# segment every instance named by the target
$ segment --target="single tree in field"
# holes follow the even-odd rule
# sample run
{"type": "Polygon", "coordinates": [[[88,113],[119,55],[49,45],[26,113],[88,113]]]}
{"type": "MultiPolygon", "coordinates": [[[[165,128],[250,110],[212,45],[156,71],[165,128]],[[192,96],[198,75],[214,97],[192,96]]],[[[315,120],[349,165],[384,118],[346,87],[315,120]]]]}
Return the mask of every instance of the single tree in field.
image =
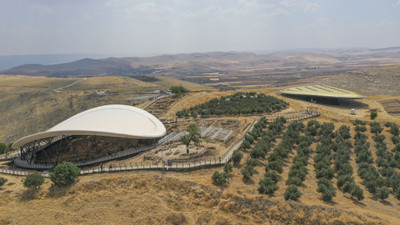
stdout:
{"type": "Polygon", "coordinates": [[[7,182],[8,180],[6,178],[0,177],[0,186],[1,186],[7,182]]]}
{"type": "Polygon", "coordinates": [[[234,165],[235,165],[237,166],[240,162],[243,157],[243,154],[241,152],[237,151],[235,151],[232,156],[232,158],[234,165]]]}
{"type": "Polygon", "coordinates": [[[373,112],[372,110],[370,116],[371,120],[374,120],[378,115],[377,111],[373,110],[373,112]]]}
{"type": "Polygon", "coordinates": [[[6,154],[10,151],[12,150],[12,143],[7,143],[9,144],[4,143],[0,143],[0,154],[1,154],[5,153],[6,154]]]}
{"type": "Polygon", "coordinates": [[[59,187],[66,186],[73,184],[75,182],[79,175],[81,170],[74,164],[70,162],[64,162],[62,163],[57,165],[54,170],[50,175],[51,180],[55,185],[59,187]]]}
{"type": "Polygon", "coordinates": [[[227,173],[220,173],[217,171],[216,170],[212,176],[212,179],[214,183],[214,184],[218,185],[222,185],[222,186],[227,184],[228,180],[227,180],[229,176],[227,173]]]}
{"type": "Polygon", "coordinates": [[[44,183],[44,178],[40,172],[36,171],[32,173],[30,173],[28,174],[25,179],[22,180],[24,187],[28,188],[31,190],[35,191],[39,190],[40,186],[44,183]]]}
{"type": "Polygon", "coordinates": [[[226,165],[225,163],[224,169],[223,169],[226,174],[228,174],[233,171],[233,167],[231,163],[227,163],[226,165]]]}
{"type": "Polygon", "coordinates": [[[200,137],[201,137],[201,133],[199,128],[198,126],[194,124],[190,124],[187,128],[186,130],[188,133],[180,138],[180,141],[184,144],[186,145],[187,153],[189,153],[189,146],[192,141],[196,144],[195,145],[199,144],[201,142],[200,137]]]}
{"type": "Polygon", "coordinates": [[[179,94],[183,93],[187,91],[188,90],[181,85],[178,86],[171,86],[170,88],[171,92],[175,94],[179,94]]]}

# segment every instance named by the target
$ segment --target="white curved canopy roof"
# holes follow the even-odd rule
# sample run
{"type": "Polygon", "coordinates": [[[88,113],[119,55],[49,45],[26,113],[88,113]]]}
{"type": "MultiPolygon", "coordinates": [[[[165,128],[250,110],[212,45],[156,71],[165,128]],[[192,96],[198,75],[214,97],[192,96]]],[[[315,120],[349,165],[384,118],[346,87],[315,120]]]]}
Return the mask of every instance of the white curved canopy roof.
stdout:
{"type": "Polygon", "coordinates": [[[13,144],[13,147],[18,148],[35,140],[64,135],[93,135],[127,138],[133,138],[148,139],[161,137],[165,135],[166,129],[162,123],[155,117],[146,111],[132,106],[122,105],[106,105],[87,110],[76,115],[58,124],[47,131],[34,134],[21,138],[13,144]]]}

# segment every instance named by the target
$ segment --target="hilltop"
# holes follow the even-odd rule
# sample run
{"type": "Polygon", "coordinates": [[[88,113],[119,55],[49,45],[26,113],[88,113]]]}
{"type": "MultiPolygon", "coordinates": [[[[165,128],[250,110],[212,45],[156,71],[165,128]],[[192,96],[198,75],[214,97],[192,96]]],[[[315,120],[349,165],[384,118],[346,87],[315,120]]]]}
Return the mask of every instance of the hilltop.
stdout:
{"type": "MultiPolygon", "coordinates": [[[[244,181],[241,171],[246,165],[245,160],[250,158],[250,150],[241,150],[245,156],[239,165],[233,168],[232,176],[226,186],[219,186],[212,183],[211,177],[214,171],[223,171],[222,167],[211,168],[185,172],[137,171],[89,175],[80,177],[79,182],[66,189],[58,190],[50,187],[51,183],[48,179],[36,197],[32,197],[22,186],[20,177],[2,175],[9,180],[0,191],[1,208],[0,222],[6,224],[26,224],[30,223],[67,224],[86,223],[84,224],[112,223],[129,224],[133,223],[142,224],[309,224],[396,224],[400,221],[398,200],[391,194],[385,201],[381,201],[368,192],[357,172],[356,155],[352,153],[350,163],[354,170],[355,181],[364,190],[365,200],[359,201],[338,190],[332,202],[324,202],[317,190],[316,171],[314,167],[315,151],[311,155],[308,161],[306,180],[300,188],[303,194],[299,201],[284,201],[284,195],[286,184],[296,151],[291,152],[285,160],[278,184],[278,190],[271,196],[258,193],[259,181],[265,174],[265,164],[269,162],[269,158],[259,158],[260,164],[254,168],[255,172],[250,181],[244,181]]],[[[336,130],[342,125],[348,125],[351,129],[352,140],[355,134],[353,123],[354,119],[369,120],[369,109],[377,106],[376,97],[359,100],[356,116],[349,115],[349,106],[340,107],[325,105],[317,105],[322,115],[315,120],[322,122],[333,122],[336,130]]],[[[180,107],[185,107],[204,102],[219,95],[226,95],[227,93],[214,90],[190,93],[177,100],[172,108],[167,108],[162,116],[176,110],[180,107]]],[[[315,104],[288,98],[283,98],[291,104],[287,111],[304,109],[315,104]]],[[[380,106],[377,121],[382,124],[388,121],[399,124],[400,119],[389,115],[380,106]]],[[[281,98],[278,89],[254,90],[281,98]]],[[[280,143],[283,135],[278,135],[274,148],[280,143]]],[[[376,158],[376,149],[371,146],[372,157],[376,158]]],[[[394,147],[387,137],[388,150],[394,147]]],[[[367,136],[373,137],[368,125],[367,136]]],[[[144,155],[139,155],[133,159],[142,160],[144,155]]],[[[332,183],[336,187],[336,176],[332,183]]],[[[384,135],[390,135],[385,128],[384,135]]],[[[96,84],[96,78],[90,82],[96,84]]],[[[310,147],[315,150],[316,145],[310,147]]],[[[369,142],[374,143],[371,137],[369,142]]]]}

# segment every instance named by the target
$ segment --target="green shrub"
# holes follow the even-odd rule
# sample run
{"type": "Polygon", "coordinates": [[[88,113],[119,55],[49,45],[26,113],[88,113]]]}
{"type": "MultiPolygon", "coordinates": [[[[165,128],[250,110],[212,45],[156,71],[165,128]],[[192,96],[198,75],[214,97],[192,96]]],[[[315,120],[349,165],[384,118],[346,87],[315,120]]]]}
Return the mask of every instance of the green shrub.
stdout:
{"type": "Polygon", "coordinates": [[[240,164],[240,162],[243,157],[243,153],[239,152],[240,151],[235,151],[232,156],[232,158],[234,165],[236,165],[240,164]]]}
{"type": "Polygon", "coordinates": [[[395,192],[395,196],[399,201],[400,199],[400,187],[398,187],[395,192]]]}
{"type": "Polygon", "coordinates": [[[247,160],[246,161],[246,165],[252,167],[254,167],[258,165],[259,163],[257,159],[253,159],[251,158],[247,160]]]}
{"type": "Polygon", "coordinates": [[[275,149],[274,151],[278,153],[278,155],[282,158],[287,158],[290,152],[291,151],[287,148],[281,145],[278,145],[275,149]]]}
{"type": "Polygon", "coordinates": [[[366,126],[361,126],[357,125],[356,127],[355,125],[355,131],[358,132],[363,132],[367,131],[367,130],[366,126]]]}
{"type": "Polygon", "coordinates": [[[344,163],[346,164],[341,164],[340,168],[337,172],[339,176],[349,175],[353,174],[353,167],[348,163],[344,163]]]}
{"type": "Polygon", "coordinates": [[[365,187],[367,188],[370,193],[375,194],[377,191],[377,187],[378,187],[376,179],[373,179],[368,178],[364,179],[365,181],[365,187]]]}
{"type": "Polygon", "coordinates": [[[80,173],[80,169],[74,164],[70,162],[64,162],[62,163],[57,165],[54,170],[50,175],[50,178],[54,185],[59,186],[65,186],[70,185],[74,183],[78,177],[80,173]]]}
{"type": "Polygon", "coordinates": [[[286,190],[284,194],[285,200],[292,200],[297,201],[302,195],[303,194],[299,191],[297,186],[295,185],[290,185],[286,190]]]}
{"type": "Polygon", "coordinates": [[[0,177],[0,186],[4,185],[7,181],[7,179],[6,178],[0,177]]]}
{"type": "Polygon", "coordinates": [[[353,187],[357,185],[355,183],[351,181],[346,181],[348,182],[345,182],[342,189],[343,193],[351,193],[351,191],[355,188],[353,187]]]}
{"type": "Polygon", "coordinates": [[[263,177],[259,182],[259,187],[258,189],[259,193],[264,193],[266,194],[273,195],[273,194],[278,188],[275,181],[272,178],[268,177],[263,177]]]}
{"type": "Polygon", "coordinates": [[[272,179],[276,184],[280,179],[279,175],[274,171],[267,171],[264,176],[264,177],[268,177],[272,179]]]}
{"type": "Polygon", "coordinates": [[[224,172],[228,174],[228,173],[232,172],[233,168],[231,163],[226,163],[224,167],[224,172]]]}
{"type": "Polygon", "coordinates": [[[387,199],[389,197],[390,191],[387,187],[381,187],[380,189],[379,187],[378,194],[377,192],[379,198],[382,200],[387,199]]]}
{"type": "Polygon", "coordinates": [[[392,124],[391,122],[386,122],[385,124],[384,122],[384,126],[389,128],[393,125],[392,124]]]}
{"type": "Polygon", "coordinates": [[[322,200],[328,202],[332,201],[333,197],[337,196],[336,195],[336,190],[333,188],[329,188],[327,189],[323,192],[322,193],[322,200]]]}
{"type": "Polygon", "coordinates": [[[306,167],[303,167],[299,168],[292,168],[289,172],[288,176],[290,177],[294,177],[298,178],[302,181],[304,181],[306,179],[307,171],[306,167]]]}
{"type": "Polygon", "coordinates": [[[248,181],[251,180],[252,175],[253,177],[254,172],[255,172],[253,167],[251,166],[247,166],[249,165],[245,166],[241,171],[241,175],[242,174],[244,179],[248,181]]]}
{"type": "Polygon", "coordinates": [[[351,137],[350,134],[350,128],[347,126],[343,125],[339,128],[338,132],[341,136],[342,137],[345,139],[349,139],[351,137]]]}
{"type": "Polygon", "coordinates": [[[251,144],[253,144],[254,140],[254,137],[252,135],[248,134],[245,135],[245,140],[249,142],[251,144]]]}
{"type": "Polygon", "coordinates": [[[371,111],[370,116],[371,120],[374,120],[378,115],[378,114],[376,110],[372,110],[374,111],[371,111]]]}
{"type": "Polygon", "coordinates": [[[316,177],[319,178],[323,178],[332,179],[334,175],[334,172],[332,168],[330,167],[326,167],[318,170],[316,170],[316,177]]]}
{"type": "Polygon", "coordinates": [[[245,139],[242,143],[241,147],[245,149],[249,149],[251,146],[250,142],[246,140],[245,139]]]}
{"type": "Polygon", "coordinates": [[[170,88],[171,92],[175,94],[179,94],[183,93],[187,91],[188,90],[181,85],[178,86],[171,86],[170,88]]]}
{"type": "Polygon", "coordinates": [[[378,134],[379,134],[383,131],[383,127],[381,127],[379,122],[370,122],[370,129],[371,133],[378,134]]]}
{"type": "Polygon", "coordinates": [[[343,176],[339,176],[337,180],[337,184],[338,188],[344,187],[342,186],[347,182],[354,182],[354,178],[350,175],[341,175],[343,176]]]}
{"type": "Polygon", "coordinates": [[[251,157],[256,159],[257,158],[265,158],[266,152],[262,149],[259,147],[255,146],[250,152],[250,155],[251,157]]]}
{"type": "Polygon", "coordinates": [[[306,127],[307,133],[308,135],[312,136],[316,136],[318,132],[318,130],[320,127],[320,123],[318,121],[314,120],[310,120],[307,124],[307,129],[306,127]]]}
{"type": "Polygon", "coordinates": [[[283,171],[283,162],[280,160],[276,161],[273,161],[268,163],[266,166],[268,169],[277,171],[278,173],[282,173],[283,171]]]}
{"type": "Polygon", "coordinates": [[[317,191],[321,193],[322,193],[322,200],[328,202],[332,200],[336,195],[336,190],[328,179],[324,178],[320,178],[318,182],[318,186],[317,191]]]}
{"type": "Polygon", "coordinates": [[[377,135],[373,136],[373,140],[378,143],[382,143],[384,141],[385,137],[385,135],[379,134],[381,135],[377,135]]]}
{"type": "Polygon", "coordinates": [[[353,185],[353,187],[350,192],[350,193],[352,197],[356,197],[359,201],[360,200],[364,199],[363,190],[364,189],[362,189],[357,185],[353,185]]]}
{"type": "Polygon", "coordinates": [[[301,185],[303,181],[303,180],[298,177],[289,177],[286,183],[288,185],[290,185],[301,186],[301,185]]]}
{"type": "Polygon", "coordinates": [[[392,124],[390,129],[390,133],[394,136],[399,136],[400,131],[399,130],[398,126],[396,124],[392,124]]]}
{"type": "Polygon", "coordinates": [[[392,136],[391,139],[394,145],[395,144],[396,146],[396,144],[400,144],[400,137],[396,136],[392,136]]]}
{"type": "Polygon", "coordinates": [[[228,174],[224,173],[220,173],[217,171],[216,170],[212,176],[213,183],[217,185],[225,185],[227,182],[228,174]]]}
{"type": "Polygon", "coordinates": [[[44,182],[44,178],[40,172],[36,171],[32,172],[34,173],[30,173],[25,177],[26,178],[22,180],[24,187],[28,188],[32,190],[38,190],[40,187],[44,182]]]}
{"type": "Polygon", "coordinates": [[[368,123],[365,121],[356,119],[353,123],[355,125],[365,125],[368,123]]]}

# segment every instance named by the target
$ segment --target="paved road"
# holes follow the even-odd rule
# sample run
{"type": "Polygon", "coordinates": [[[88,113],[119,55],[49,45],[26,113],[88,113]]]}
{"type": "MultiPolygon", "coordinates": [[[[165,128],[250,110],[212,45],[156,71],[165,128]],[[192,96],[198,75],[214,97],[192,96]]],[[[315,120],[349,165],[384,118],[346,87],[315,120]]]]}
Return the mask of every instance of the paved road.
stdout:
{"type": "Polygon", "coordinates": [[[87,80],[86,76],[85,78],[82,79],[74,82],[65,86],[55,89],[52,90],[57,93],[61,92],[61,90],[66,88],[71,87],[83,81],[87,80]]]}

